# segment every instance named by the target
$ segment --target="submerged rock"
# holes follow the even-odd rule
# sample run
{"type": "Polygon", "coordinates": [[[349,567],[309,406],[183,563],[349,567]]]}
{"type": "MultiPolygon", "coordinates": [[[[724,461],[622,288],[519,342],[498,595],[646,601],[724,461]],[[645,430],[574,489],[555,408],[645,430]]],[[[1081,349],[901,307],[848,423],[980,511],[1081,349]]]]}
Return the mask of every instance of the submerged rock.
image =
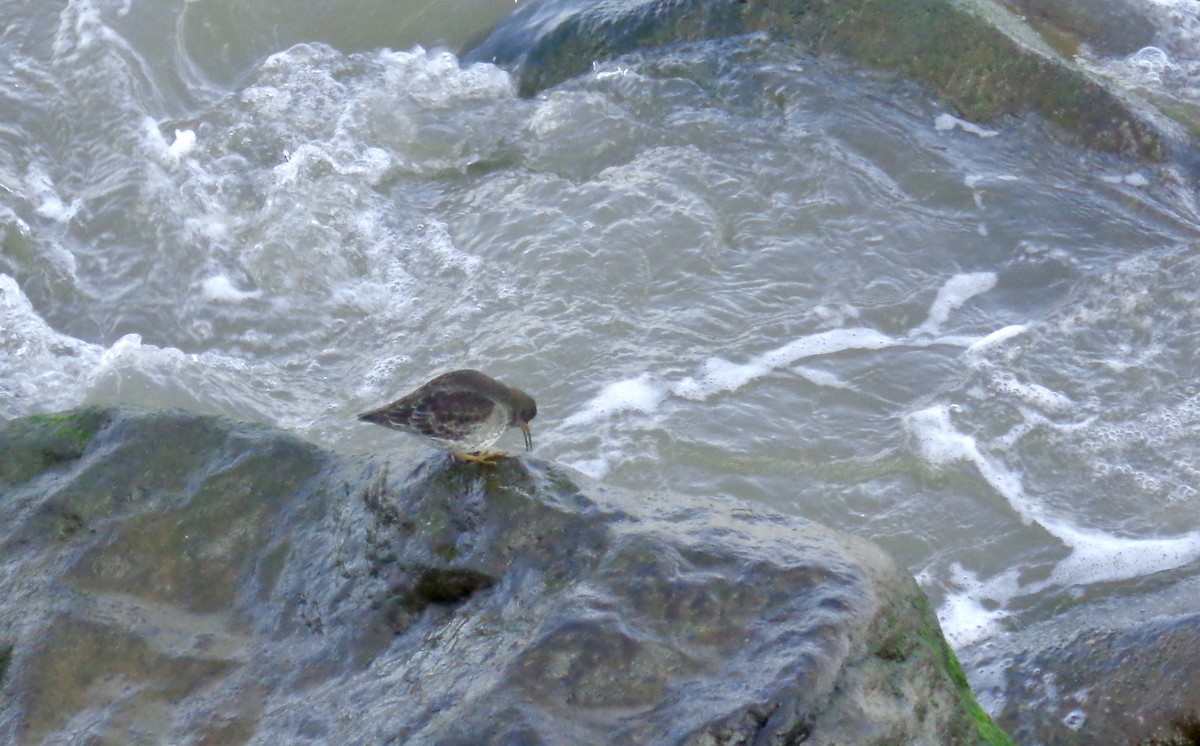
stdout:
{"type": "Polygon", "coordinates": [[[1014,14],[991,0],[592,0],[537,0],[522,5],[465,58],[515,67],[521,92],[527,96],[591,69],[594,63],[633,51],[757,32],[800,43],[815,54],[845,56],[932,86],[968,120],[987,122],[1002,116],[1035,113],[1059,126],[1068,137],[1090,147],[1152,161],[1164,161],[1170,143],[1189,148],[1184,131],[1148,104],[1087,73],[1014,14]]]}
{"type": "Polygon", "coordinates": [[[382,459],[341,457],[273,429],[187,413],[89,409],[59,417],[26,417],[0,429],[0,740],[9,743],[611,743],[618,744],[853,743],[960,744],[1009,742],[979,709],[915,581],[874,545],[814,524],[730,501],[616,491],[548,462],[509,459],[492,469],[435,456],[398,477],[382,459]]]}

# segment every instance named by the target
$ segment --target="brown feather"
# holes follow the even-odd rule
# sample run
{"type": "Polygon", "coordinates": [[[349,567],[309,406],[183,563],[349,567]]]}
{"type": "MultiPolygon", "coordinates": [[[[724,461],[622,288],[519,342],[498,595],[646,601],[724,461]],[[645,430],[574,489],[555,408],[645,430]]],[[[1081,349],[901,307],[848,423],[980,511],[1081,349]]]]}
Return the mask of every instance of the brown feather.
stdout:
{"type": "Polygon", "coordinates": [[[359,415],[361,420],[441,441],[447,447],[473,447],[480,443],[491,444],[507,426],[520,427],[526,431],[526,445],[530,446],[527,423],[536,413],[536,406],[527,394],[507,386],[477,371],[459,370],[438,376],[416,390],[385,406],[359,415]]]}

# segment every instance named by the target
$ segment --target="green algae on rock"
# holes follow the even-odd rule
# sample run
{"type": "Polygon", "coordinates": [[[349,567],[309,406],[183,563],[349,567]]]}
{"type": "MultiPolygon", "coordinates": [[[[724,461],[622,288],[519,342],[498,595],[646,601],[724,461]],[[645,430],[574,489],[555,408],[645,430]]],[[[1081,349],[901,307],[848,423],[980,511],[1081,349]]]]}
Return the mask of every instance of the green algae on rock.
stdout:
{"type": "Polygon", "coordinates": [[[1164,130],[1166,119],[1147,104],[1091,75],[1054,49],[1009,11],[991,0],[844,0],[834,3],[811,0],[627,0],[583,5],[554,2],[526,4],[495,29],[491,36],[465,57],[469,60],[485,60],[516,67],[520,93],[529,96],[590,69],[594,63],[638,50],[758,32],[802,44],[815,54],[843,56],[904,75],[934,88],[968,119],[987,122],[1003,115],[1036,114],[1058,125],[1067,137],[1089,147],[1151,161],[1165,160],[1169,143],[1180,135],[1164,130]]]}
{"type": "Polygon", "coordinates": [[[99,408],[87,408],[59,415],[33,415],[16,420],[0,428],[0,486],[21,483],[46,470],[80,458],[97,432],[108,424],[109,411],[99,408]]]}

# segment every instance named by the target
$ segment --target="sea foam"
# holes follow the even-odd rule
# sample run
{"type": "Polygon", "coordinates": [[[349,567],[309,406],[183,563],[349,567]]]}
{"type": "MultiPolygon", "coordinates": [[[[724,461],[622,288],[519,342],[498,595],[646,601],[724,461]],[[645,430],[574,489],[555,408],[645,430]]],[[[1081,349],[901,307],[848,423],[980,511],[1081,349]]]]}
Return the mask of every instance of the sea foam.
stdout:
{"type": "Polygon", "coordinates": [[[972,298],[993,289],[997,282],[997,274],[990,272],[963,273],[951,277],[939,290],[935,299],[930,308],[927,320],[913,331],[917,333],[936,333],[944,323],[948,321],[952,312],[956,311],[972,298]]]}
{"type": "Polygon", "coordinates": [[[214,301],[230,303],[238,303],[250,299],[257,298],[262,294],[258,291],[244,291],[235,287],[229,277],[223,274],[219,274],[206,279],[201,282],[201,291],[206,299],[214,301]]]}
{"type": "MultiPolygon", "coordinates": [[[[1007,468],[999,457],[983,453],[975,438],[958,430],[953,423],[949,405],[937,405],[911,413],[903,423],[916,441],[922,457],[936,466],[961,461],[973,466],[986,483],[1005,500],[1024,523],[1040,527],[1064,545],[1070,553],[1057,563],[1047,579],[1019,586],[1009,572],[982,582],[976,579],[966,582],[969,574],[959,571],[958,589],[948,596],[938,613],[953,645],[963,645],[975,642],[993,633],[1001,611],[985,611],[990,608],[1000,610],[1017,595],[1030,595],[1051,587],[1065,587],[1126,580],[1180,567],[1200,559],[1200,531],[1168,538],[1135,538],[1119,536],[1096,529],[1078,527],[1065,517],[1052,513],[1026,491],[1019,475],[1007,468]]],[[[1068,400],[1038,396],[1053,409],[1063,405],[1068,400]]]]}
{"type": "Polygon", "coordinates": [[[84,393],[79,381],[102,357],[103,348],[57,332],[39,316],[15,279],[0,272],[0,417],[9,418],[29,414],[33,411],[53,411],[78,405],[84,393]],[[36,410],[30,409],[30,402],[36,402],[36,410]]]}
{"type": "Polygon", "coordinates": [[[1016,324],[1006,326],[989,334],[978,340],[970,344],[967,348],[967,353],[977,353],[998,346],[1008,340],[1026,331],[1028,327],[1025,325],[1016,324]]]}
{"type": "Polygon", "coordinates": [[[578,411],[563,421],[562,426],[569,427],[590,424],[619,412],[635,411],[648,414],[656,411],[667,396],[667,389],[645,373],[636,378],[619,381],[606,385],[578,411]]]}
{"type": "Polygon", "coordinates": [[[955,129],[961,129],[965,132],[984,138],[989,138],[997,136],[1000,132],[985,128],[947,113],[944,113],[937,116],[934,121],[934,129],[940,132],[944,132],[951,131],[955,129]]]}
{"type": "MultiPolygon", "coordinates": [[[[981,337],[971,336],[929,338],[929,334],[938,330],[954,312],[972,298],[993,288],[997,282],[995,273],[982,272],[954,275],[945,282],[931,305],[927,321],[907,335],[895,337],[867,327],[844,327],[809,334],[738,363],[716,356],[704,360],[698,373],[673,382],[661,380],[648,373],[606,385],[575,414],[563,421],[567,426],[590,423],[627,411],[654,413],[670,397],[693,401],[704,401],[719,394],[737,391],[753,381],[802,361],[845,352],[874,351],[896,347],[923,347],[933,344],[960,346],[969,349],[982,349],[998,345],[1025,330],[1025,326],[1011,325],[981,337]]],[[[803,367],[793,372],[819,385],[846,389],[848,384],[831,374],[803,367]]],[[[1044,392],[1044,397],[1051,400],[1050,392],[1044,392]]]]}
{"type": "Polygon", "coordinates": [[[715,357],[704,361],[702,372],[698,376],[685,378],[671,387],[671,393],[682,398],[701,401],[719,393],[737,390],[751,381],[766,375],[775,369],[793,364],[799,360],[853,350],[877,350],[898,345],[897,339],[871,329],[859,327],[836,329],[805,336],[757,356],[744,363],[734,363],[715,357]]]}
{"type": "MultiPolygon", "coordinates": [[[[930,337],[953,313],[970,299],[993,288],[997,277],[992,273],[970,273],[951,276],[939,291],[930,308],[929,320],[907,335],[893,336],[865,327],[844,327],[809,334],[738,363],[716,356],[704,360],[698,373],[674,381],[664,380],[648,372],[606,384],[577,411],[562,422],[565,427],[592,425],[633,412],[648,415],[656,414],[671,398],[700,403],[720,394],[734,392],[776,370],[793,366],[798,362],[846,352],[867,352],[899,347],[924,347],[936,344],[978,349],[996,346],[1024,330],[1024,326],[1010,326],[984,336],[930,337]]],[[[956,444],[944,438],[937,444],[929,445],[943,455],[930,456],[935,460],[974,460],[974,443],[965,437],[956,444]]],[[[571,466],[600,479],[620,460],[621,454],[611,450],[601,456],[573,461],[571,466]]],[[[791,372],[819,386],[846,389],[852,387],[836,375],[804,366],[796,366],[791,372]]],[[[1015,478],[993,468],[991,476],[998,484],[1015,478]]],[[[1043,394],[1047,401],[1053,401],[1052,392],[1039,392],[1030,385],[1029,391],[1043,394]]]]}

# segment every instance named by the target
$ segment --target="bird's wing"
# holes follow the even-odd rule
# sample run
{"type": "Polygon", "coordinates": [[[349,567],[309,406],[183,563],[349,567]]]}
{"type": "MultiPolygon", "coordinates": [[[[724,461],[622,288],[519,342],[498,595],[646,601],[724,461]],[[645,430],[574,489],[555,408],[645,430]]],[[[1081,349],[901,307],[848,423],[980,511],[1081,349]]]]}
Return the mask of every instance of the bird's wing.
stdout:
{"type": "Polygon", "coordinates": [[[359,415],[359,419],[399,430],[442,440],[460,440],[472,425],[487,420],[497,405],[491,398],[473,391],[455,387],[448,387],[430,391],[424,389],[378,409],[359,415]]]}
{"type": "Polygon", "coordinates": [[[497,405],[491,398],[470,390],[452,388],[440,391],[425,399],[425,409],[417,409],[418,413],[427,412],[427,417],[423,419],[424,426],[420,434],[447,440],[459,440],[474,426],[486,421],[492,414],[497,405]]]}

